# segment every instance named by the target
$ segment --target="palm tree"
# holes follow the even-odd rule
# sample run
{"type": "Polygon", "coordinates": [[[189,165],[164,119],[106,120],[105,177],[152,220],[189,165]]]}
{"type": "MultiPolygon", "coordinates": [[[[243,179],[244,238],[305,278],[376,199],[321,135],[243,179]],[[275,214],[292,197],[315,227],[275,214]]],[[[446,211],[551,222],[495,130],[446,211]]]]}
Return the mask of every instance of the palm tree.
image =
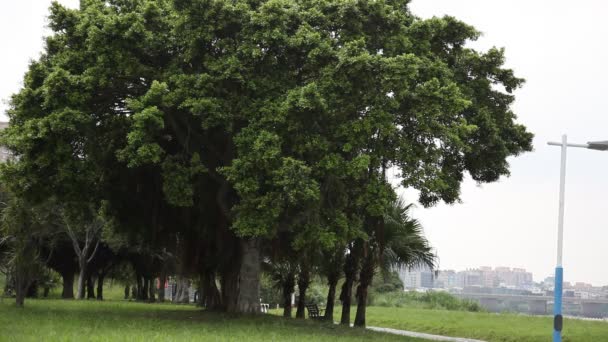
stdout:
{"type": "Polygon", "coordinates": [[[409,215],[412,204],[406,205],[402,199],[396,199],[391,203],[383,217],[369,220],[376,228],[368,240],[363,242],[364,256],[362,261],[357,292],[357,310],[354,325],[364,327],[366,318],[366,309],[368,289],[370,285],[378,267],[385,273],[398,267],[406,267],[411,268],[419,266],[427,266],[434,269],[436,257],[428,241],[424,236],[421,224],[409,215]]]}
{"type": "Polygon", "coordinates": [[[423,229],[419,221],[411,217],[410,211],[414,204],[407,204],[400,198],[393,202],[384,218],[384,241],[383,256],[380,260],[380,267],[383,272],[387,272],[399,268],[406,268],[427,267],[434,269],[437,256],[433,253],[432,248],[424,235],[423,229]]]}

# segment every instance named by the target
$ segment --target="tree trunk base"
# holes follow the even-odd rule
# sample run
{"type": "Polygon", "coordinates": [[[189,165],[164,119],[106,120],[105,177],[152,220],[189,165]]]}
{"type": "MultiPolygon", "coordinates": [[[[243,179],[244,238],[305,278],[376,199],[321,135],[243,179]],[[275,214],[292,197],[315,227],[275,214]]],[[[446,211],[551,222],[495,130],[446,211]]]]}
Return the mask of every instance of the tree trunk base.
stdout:
{"type": "Polygon", "coordinates": [[[239,284],[236,310],[240,313],[255,314],[260,314],[260,273],[261,267],[259,239],[241,240],[242,253],[242,257],[239,278],[239,284]]]}
{"type": "Polygon", "coordinates": [[[61,275],[63,280],[62,298],[65,299],[74,299],[74,274],[72,273],[66,273],[61,275]]]}
{"type": "Polygon", "coordinates": [[[325,312],[324,319],[328,321],[333,322],[333,315],[335,300],[335,295],[337,284],[337,280],[335,280],[335,282],[332,278],[329,282],[329,286],[327,298],[326,308],[325,312]]]}

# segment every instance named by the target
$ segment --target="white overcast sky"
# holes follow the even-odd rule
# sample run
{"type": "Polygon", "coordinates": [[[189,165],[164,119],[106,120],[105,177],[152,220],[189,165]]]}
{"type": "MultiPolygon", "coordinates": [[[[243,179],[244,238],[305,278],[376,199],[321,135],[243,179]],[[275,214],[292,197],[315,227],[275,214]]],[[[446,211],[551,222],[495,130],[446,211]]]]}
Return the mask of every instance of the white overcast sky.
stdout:
{"type": "MultiPolygon", "coordinates": [[[[608,140],[608,109],[606,105],[608,70],[608,21],[604,19],[608,9],[608,3],[598,0],[565,1],[561,0],[413,0],[411,7],[414,13],[422,17],[450,15],[469,23],[484,33],[483,38],[471,45],[477,49],[486,49],[492,46],[506,47],[507,65],[528,81],[516,94],[517,100],[513,108],[523,123],[535,134],[534,151],[511,160],[511,176],[496,183],[479,186],[469,180],[463,184],[462,203],[453,205],[439,205],[430,209],[417,208],[414,213],[423,223],[428,237],[440,256],[440,268],[460,270],[484,265],[520,267],[533,271],[535,282],[552,275],[555,266],[559,171],[559,148],[546,146],[548,140],[559,140],[562,133],[567,133],[570,141],[608,140]]],[[[590,282],[596,285],[608,285],[608,200],[608,176],[608,153],[581,149],[570,149],[568,156],[564,253],[565,280],[590,282]]],[[[0,99],[5,100],[19,88],[29,60],[38,56],[42,48],[42,37],[48,33],[45,29],[49,0],[0,0],[0,99]]],[[[78,0],[59,0],[63,5],[78,7],[78,0]]],[[[413,192],[404,191],[407,200],[415,200],[413,192]]],[[[4,113],[7,107],[5,103],[0,103],[0,113],[4,113]]]]}

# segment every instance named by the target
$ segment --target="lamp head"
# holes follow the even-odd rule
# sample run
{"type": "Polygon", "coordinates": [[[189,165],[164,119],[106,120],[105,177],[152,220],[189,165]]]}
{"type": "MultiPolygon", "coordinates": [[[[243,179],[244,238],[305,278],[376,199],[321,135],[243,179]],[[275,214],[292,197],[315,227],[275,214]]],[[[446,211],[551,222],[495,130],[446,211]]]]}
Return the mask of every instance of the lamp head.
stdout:
{"type": "Polygon", "coordinates": [[[588,148],[591,149],[597,150],[604,151],[608,150],[608,141],[597,141],[593,142],[588,142],[588,148]]]}

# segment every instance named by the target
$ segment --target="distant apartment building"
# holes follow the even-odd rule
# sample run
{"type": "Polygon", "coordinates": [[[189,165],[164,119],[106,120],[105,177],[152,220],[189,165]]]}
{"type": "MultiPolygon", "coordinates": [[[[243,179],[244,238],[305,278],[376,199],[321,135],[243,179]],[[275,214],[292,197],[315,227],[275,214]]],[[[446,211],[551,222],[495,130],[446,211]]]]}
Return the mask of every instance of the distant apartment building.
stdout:
{"type": "MultiPolygon", "coordinates": [[[[477,288],[481,289],[486,288],[503,288],[515,290],[531,290],[534,286],[532,273],[528,272],[524,269],[520,268],[500,267],[493,268],[488,266],[481,267],[457,272],[453,270],[441,270],[436,272],[428,268],[412,269],[407,269],[403,268],[398,270],[399,275],[406,289],[442,288],[447,289],[458,288],[462,289],[469,288],[477,288]]],[[[587,284],[580,283],[579,286],[582,291],[587,284]]]]}
{"type": "Polygon", "coordinates": [[[435,279],[434,287],[441,288],[452,288],[457,287],[457,273],[453,270],[442,270],[444,271],[439,271],[436,278],[435,279]]]}
{"type": "Polygon", "coordinates": [[[434,275],[434,271],[428,268],[417,268],[415,269],[401,268],[397,270],[400,278],[404,285],[404,289],[420,289],[424,288],[429,289],[434,287],[435,279],[434,275]]]}
{"type": "Polygon", "coordinates": [[[531,288],[533,284],[532,274],[524,269],[519,268],[499,267],[494,268],[486,266],[483,266],[478,268],[457,272],[451,270],[443,271],[439,271],[435,281],[435,287],[442,288],[465,288],[470,287],[493,288],[501,287],[519,289],[531,288]]]}
{"type": "Polygon", "coordinates": [[[593,285],[588,283],[580,282],[576,282],[573,287],[574,289],[579,290],[591,290],[593,287],[593,285]]]}
{"type": "Polygon", "coordinates": [[[469,270],[458,272],[456,276],[456,281],[457,287],[462,288],[472,286],[482,286],[483,279],[482,275],[482,271],[475,269],[469,269],[469,270]]]}

